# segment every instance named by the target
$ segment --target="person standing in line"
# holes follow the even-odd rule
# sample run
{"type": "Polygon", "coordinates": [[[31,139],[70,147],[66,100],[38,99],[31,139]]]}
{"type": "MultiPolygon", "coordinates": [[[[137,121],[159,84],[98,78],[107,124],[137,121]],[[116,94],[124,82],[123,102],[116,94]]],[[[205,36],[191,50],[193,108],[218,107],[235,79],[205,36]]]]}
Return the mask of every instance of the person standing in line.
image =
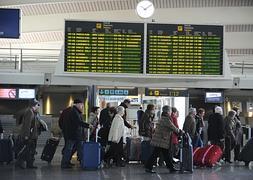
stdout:
{"type": "Polygon", "coordinates": [[[238,161],[239,159],[239,155],[241,147],[243,136],[243,131],[239,115],[240,115],[240,111],[239,108],[235,107],[231,108],[236,112],[235,119],[234,117],[235,125],[235,139],[234,156],[234,161],[238,161]]]}
{"type": "Polygon", "coordinates": [[[111,124],[110,109],[111,105],[112,104],[108,103],[106,104],[106,108],[102,109],[100,113],[99,120],[100,126],[106,128],[110,128],[111,124]]]}
{"type": "Polygon", "coordinates": [[[204,121],[205,110],[203,108],[199,108],[196,117],[195,115],[196,126],[195,139],[194,137],[193,146],[196,147],[203,147],[203,140],[201,136],[202,134],[202,130],[204,126],[205,126],[204,121]]]}
{"type": "Polygon", "coordinates": [[[141,106],[137,112],[137,118],[138,126],[140,126],[140,122],[144,113],[143,109],[141,106]]]}
{"type": "Polygon", "coordinates": [[[90,134],[90,139],[93,141],[95,141],[96,137],[96,131],[98,127],[99,123],[98,119],[98,115],[100,110],[100,108],[95,106],[96,107],[92,107],[91,110],[90,114],[89,115],[88,123],[92,125],[93,126],[90,134]]]}
{"type": "Polygon", "coordinates": [[[112,123],[109,134],[108,139],[111,143],[110,147],[108,151],[105,155],[104,158],[105,162],[109,165],[110,161],[110,159],[114,159],[116,163],[116,166],[123,167],[125,166],[121,158],[122,158],[121,149],[123,149],[123,145],[124,127],[124,120],[123,118],[125,111],[124,107],[120,106],[119,105],[116,109],[117,114],[115,116],[112,122],[112,123]]]}
{"type": "Polygon", "coordinates": [[[66,168],[72,168],[71,162],[70,164],[74,146],[76,145],[77,150],[77,154],[80,161],[82,160],[82,156],[83,132],[82,134],[83,128],[92,128],[92,125],[88,125],[90,124],[84,122],[82,116],[83,107],[83,103],[84,102],[79,99],[75,99],[72,107],[68,114],[65,114],[66,117],[63,118],[62,126],[63,134],[65,138],[66,142],[65,141],[65,146],[61,162],[61,168],[65,169],[66,168]]]}
{"type": "Polygon", "coordinates": [[[193,140],[195,135],[196,129],[196,124],[195,120],[196,112],[196,108],[190,108],[189,110],[189,114],[186,116],[185,121],[183,125],[183,129],[187,134],[188,132],[190,136],[193,142],[193,140]]]}
{"type": "Polygon", "coordinates": [[[225,124],[224,126],[223,112],[222,108],[220,106],[216,106],[214,109],[214,113],[209,116],[208,123],[208,139],[210,142],[212,144],[220,146],[221,149],[224,150],[224,144],[225,138],[224,140],[225,130],[224,131],[225,124]]]}
{"type": "Polygon", "coordinates": [[[233,109],[232,111],[229,111],[227,116],[226,116],[224,120],[225,126],[225,151],[224,155],[225,159],[225,162],[229,163],[233,163],[231,161],[231,150],[234,148],[235,144],[235,133],[234,135],[235,129],[235,122],[234,120],[236,113],[233,109]]]}
{"type": "Polygon", "coordinates": [[[27,168],[31,169],[35,169],[38,167],[34,165],[36,150],[37,141],[39,133],[39,129],[41,125],[39,119],[38,112],[40,105],[39,101],[35,100],[37,99],[32,99],[34,100],[31,100],[30,105],[29,107],[25,109],[24,113],[22,116],[22,122],[20,122],[20,129],[18,133],[19,138],[21,142],[24,146],[20,150],[20,151],[17,156],[16,167],[19,167],[23,169],[27,168]],[[26,161],[26,166],[25,164],[26,161]]]}
{"type": "Polygon", "coordinates": [[[99,141],[102,147],[105,148],[108,142],[108,137],[112,121],[114,115],[111,113],[111,109],[115,107],[111,107],[111,104],[109,103],[107,103],[105,108],[102,110],[101,110],[99,118],[99,123],[101,128],[100,129],[98,133],[99,137],[100,137],[99,141]]]}
{"type": "MultiPolygon", "coordinates": [[[[178,140],[178,134],[174,132],[172,134],[172,146],[171,150],[172,148],[173,157],[178,155],[178,149],[179,151],[178,145],[179,141],[178,140]]],[[[176,107],[172,107],[171,118],[173,125],[177,128],[179,128],[178,121],[179,112],[178,111],[176,107]]]]}
{"type": "Polygon", "coordinates": [[[130,103],[131,103],[129,99],[125,99],[119,106],[121,106],[125,108],[125,112],[123,116],[125,126],[128,128],[129,128],[133,129],[134,127],[130,124],[127,122],[126,118],[127,116],[126,109],[130,107],[130,103]]]}
{"type": "Polygon", "coordinates": [[[147,161],[145,165],[145,171],[149,173],[155,173],[155,171],[153,171],[153,166],[156,161],[157,157],[162,153],[166,164],[166,167],[172,172],[176,171],[175,167],[173,165],[172,152],[170,151],[171,143],[171,136],[173,132],[175,132],[179,134],[183,133],[183,131],[175,127],[172,122],[170,114],[171,114],[171,107],[166,105],[162,107],[162,111],[161,118],[159,121],[157,125],[151,141],[151,145],[155,147],[151,155],[147,161]]]}
{"type": "Polygon", "coordinates": [[[149,104],[148,103],[147,108],[144,114],[141,119],[139,127],[139,135],[143,137],[144,139],[144,141],[149,141],[151,140],[154,128],[153,125],[153,121],[155,113],[155,106],[153,104],[149,104]]]}

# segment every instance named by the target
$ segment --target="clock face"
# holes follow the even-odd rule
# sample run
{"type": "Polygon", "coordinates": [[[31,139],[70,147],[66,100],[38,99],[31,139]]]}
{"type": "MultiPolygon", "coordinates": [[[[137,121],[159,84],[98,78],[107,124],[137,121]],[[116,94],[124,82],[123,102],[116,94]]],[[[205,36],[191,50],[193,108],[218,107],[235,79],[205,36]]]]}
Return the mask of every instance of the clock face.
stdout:
{"type": "Polygon", "coordinates": [[[153,14],[155,9],[153,3],[147,0],[144,0],[142,1],[137,4],[136,11],[138,15],[142,18],[148,18],[152,16],[153,14]]]}

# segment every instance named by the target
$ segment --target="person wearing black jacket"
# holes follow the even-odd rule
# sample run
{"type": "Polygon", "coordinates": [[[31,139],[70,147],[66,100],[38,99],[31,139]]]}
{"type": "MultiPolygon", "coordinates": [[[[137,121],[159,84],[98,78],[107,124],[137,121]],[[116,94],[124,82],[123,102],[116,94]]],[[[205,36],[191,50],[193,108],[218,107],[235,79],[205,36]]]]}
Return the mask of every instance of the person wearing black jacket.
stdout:
{"type": "Polygon", "coordinates": [[[61,163],[61,167],[64,168],[70,168],[72,167],[70,163],[72,154],[73,147],[77,144],[77,150],[79,159],[81,160],[82,158],[82,148],[83,132],[82,134],[83,128],[89,128],[92,126],[82,120],[82,116],[83,102],[77,98],[74,102],[73,107],[67,112],[69,113],[65,113],[61,123],[62,127],[63,135],[65,139],[65,146],[61,163]]]}
{"type": "Polygon", "coordinates": [[[214,113],[209,116],[208,123],[208,139],[211,143],[212,144],[218,145],[220,146],[222,150],[224,150],[225,132],[225,124],[223,118],[223,111],[221,107],[220,106],[216,106],[214,110],[214,113]]]}

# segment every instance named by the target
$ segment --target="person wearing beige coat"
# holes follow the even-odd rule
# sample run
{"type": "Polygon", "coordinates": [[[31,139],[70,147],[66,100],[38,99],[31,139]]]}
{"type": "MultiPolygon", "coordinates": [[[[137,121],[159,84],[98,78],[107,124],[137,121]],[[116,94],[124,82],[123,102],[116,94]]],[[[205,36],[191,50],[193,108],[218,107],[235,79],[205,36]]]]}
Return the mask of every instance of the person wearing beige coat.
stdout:
{"type": "Polygon", "coordinates": [[[170,170],[170,172],[176,171],[177,170],[173,167],[172,160],[171,143],[171,137],[173,132],[180,134],[183,132],[179,129],[173,125],[170,115],[171,111],[171,107],[166,105],[162,109],[162,114],[161,118],[158,123],[151,141],[151,145],[155,147],[152,154],[147,161],[145,165],[145,171],[151,173],[155,173],[155,171],[153,171],[153,166],[156,161],[157,158],[160,154],[162,152],[164,159],[166,163],[166,167],[170,170]]]}

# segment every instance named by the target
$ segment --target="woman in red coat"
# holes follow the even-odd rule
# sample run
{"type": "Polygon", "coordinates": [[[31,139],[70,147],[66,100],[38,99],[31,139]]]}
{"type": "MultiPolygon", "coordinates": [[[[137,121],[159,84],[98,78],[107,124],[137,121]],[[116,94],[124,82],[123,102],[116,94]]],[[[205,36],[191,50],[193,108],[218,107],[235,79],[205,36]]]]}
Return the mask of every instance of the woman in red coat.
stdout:
{"type": "MultiPolygon", "coordinates": [[[[173,133],[172,136],[172,152],[173,156],[177,156],[178,154],[178,135],[175,133],[173,133]]],[[[172,122],[175,127],[179,128],[178,123],[178,118],[179,114],[178,110],[174,107],[172,107],[171,118],[172,122]]]]}

